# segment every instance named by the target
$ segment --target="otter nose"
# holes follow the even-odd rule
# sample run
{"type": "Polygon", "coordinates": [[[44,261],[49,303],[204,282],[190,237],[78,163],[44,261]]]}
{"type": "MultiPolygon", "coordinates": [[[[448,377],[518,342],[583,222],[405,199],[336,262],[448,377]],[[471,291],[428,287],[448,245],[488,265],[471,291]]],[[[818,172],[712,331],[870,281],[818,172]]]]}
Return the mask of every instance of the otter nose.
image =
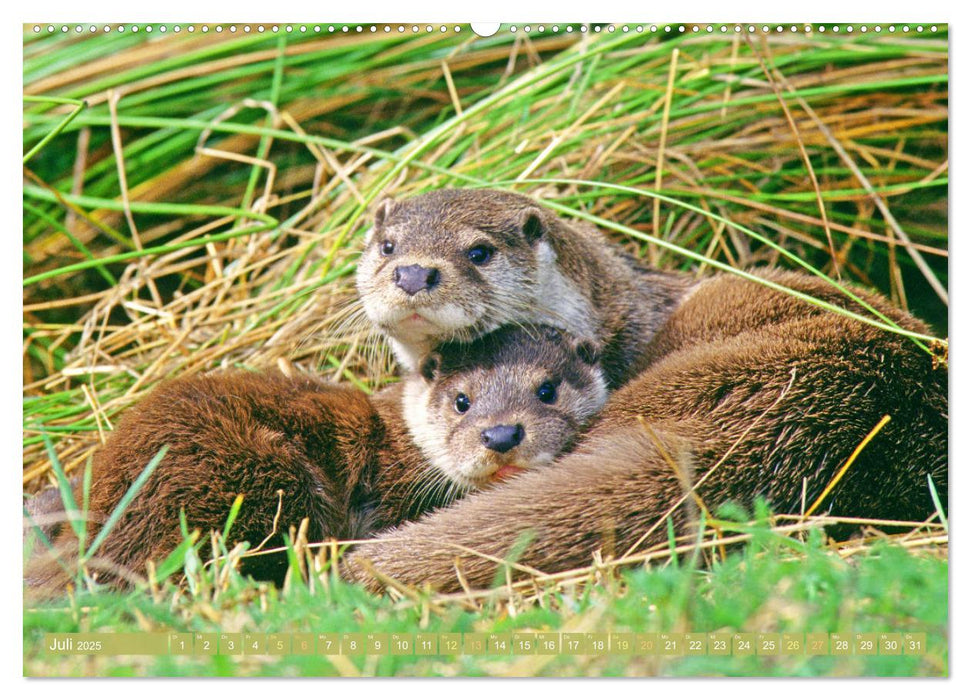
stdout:
{"type": "Polygon", "coordinates": [[[440,276],[439,271],[434,268],[426,268],[416,264],[394,268],[393,279],[396,285],[411,296],[422,290],[430,290],[438,284],[440,276]]]}
{"type": "Polygon", "coordinates": [[[520,444],[525,436],[525,431],[522,425],[518,424],[514,426],[508,425],[499,425],[484,429],[481,433],[481,439],[486,448],[501,453],[505,453],[520,444]]]}

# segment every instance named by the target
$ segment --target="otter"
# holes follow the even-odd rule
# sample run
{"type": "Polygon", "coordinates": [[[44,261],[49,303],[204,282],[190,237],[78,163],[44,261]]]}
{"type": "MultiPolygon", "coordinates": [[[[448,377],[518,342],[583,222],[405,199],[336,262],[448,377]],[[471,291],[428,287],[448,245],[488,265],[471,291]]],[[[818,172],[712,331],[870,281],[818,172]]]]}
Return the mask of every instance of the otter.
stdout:
{"type": "MultiPolygon", "coordinates": [[[[123,586],[148,559],[160,562],[181,543],[180,511],[184,509],[189,529],[222,531],[236,496],[245,496],[231,531],[232,539],[270,548],[282,546],[284,534],[308,517],[308,541],[361,539],[447,504],[471,490],[482,489],[548,463],[571,446],[576,435],[603,405],[607,394],[595,344],[547,327],[504,327],[473,342],[444,344],[421,361],[422,371],[372,396],[306,375],[236,370],[178,379],[164,383],[128,411],[93,460],[88,543],[150,460],[167,444],[169,450],[89,564],[103,581],[123,586]]],[[[65,573],[51,555],[41,555],[28,566],[25,578],[34,592],[54,592],[66,583],[65,573]]],[[[288,566],[284,553],[243,558],[241,573],[282,584],[288,566]]],[[[77,552],[77,541],[70,526],[43,526],[59,553],[77,552]]],[[[35,519],[59,509],[57,489],[42,493],[27,509],[35,519]]],[[[203,556],[211,555],[208,539],[203,537],[203,556]]]]}
{"type": "MultiPolygon", "coordinates": [[[[345,562],[346,576],[379,590],[374,570],[406,584],[429,584],[441,590],[459,590],[458,567],[469,586],[487,587],[494,579],[499,561],[521,546],[513,578],[539,571],[551,573],[589,565],[597,549],[605,558],[659,544],[667,537],[665,520],[669,513],[677,532],[688,533],[692,516],[686,508],[671,509],[691,489],[710,510],[729,500],[749,505],[758,497],[767,498],[776,512],[799,513],[821,495],[850,456],[886,415],[891,418],[865,447],[820,507],[833,515],[922,520],[935,512],[927,481],[929,476],[947,508],[948,373],[909,338],[885,331],[734,275],[710,277],[676,307],[652,336],[644,354],[648,367],[611,397],[576,450],[551,464],[387,533],[356,548],[345,562]]],[[[767,271],[760,274],[769,280],[861,314],[864,309],[821,280],[793,272],[767,271]]],[[[926,335],[926,326],[877,295],[860,291],[858,296],[903,328],[926,335]]]]}
{"type": "Polygon", "coordinates": [[[421,358],[441,341],[472,339],[504,325],[528,323],[558,327],[576,336],[594,339],[602,348],[602,363],[610,389],[620,386],[646,366],[642,358],[649,341],[664,319],[695,287],[687,277],[643,268],[636,260],[606,240],[596,229],[567,223],[528,197],[498,190],[448,189],[427,193],[399,202],[387,198],[378,205],[357,269],[357,289],[367,317],[387,338],[402,368],[416,372],[421,358]]]}
{"type": "Polygon", "coordinates": [[[559,453],[569,450],[587,422],[597,414],[607,400],[606,382],[599,364],[599,351],[592,341],[573,338],[552,327],[503,327],[472,343],[446,342],[420,362],[420,371],[405,379],[402,395],[403,416],[413,440],[433,467],[457,490],[464,493],[552,462],[559,453]]]}

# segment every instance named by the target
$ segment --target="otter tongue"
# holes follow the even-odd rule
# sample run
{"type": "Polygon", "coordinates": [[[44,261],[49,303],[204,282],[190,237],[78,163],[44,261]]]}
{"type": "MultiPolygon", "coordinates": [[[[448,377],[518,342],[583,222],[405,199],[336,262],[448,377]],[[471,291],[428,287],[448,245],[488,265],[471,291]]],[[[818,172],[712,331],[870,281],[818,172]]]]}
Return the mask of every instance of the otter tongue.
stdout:
{"type": "Polygon", "coordinates": [[[527,470],[525,468],[511,464],[507,464],[496,470],[492,475],[492,481],[502,481],[515,476],[527,470]]]}

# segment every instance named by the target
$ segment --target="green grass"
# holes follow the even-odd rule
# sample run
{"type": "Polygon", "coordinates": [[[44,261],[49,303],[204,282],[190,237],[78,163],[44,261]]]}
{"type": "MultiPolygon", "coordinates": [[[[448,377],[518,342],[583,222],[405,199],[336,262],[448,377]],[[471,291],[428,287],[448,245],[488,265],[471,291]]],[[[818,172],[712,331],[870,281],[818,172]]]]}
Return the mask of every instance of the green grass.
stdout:
{"type": "MultiPolygon", "coordinates": [[[[392,380],[388,366],[375,360],[345,316],[354,299],[353,275],[370,205],[384,195],[407,196],[446,186],[499,186],[539,197],[563,214],[592,222],[632,253],[663,268],[702,273],[770,264],[814,270],[845,290],[847,281],[876,289],[930,323],[931,333],[910,335],[930,351],[946,357],[948,257],[948,31],[915,33],[744,37],[621,33],[510,33],[473,41],[470,34],[354,33],[343,34],[123,34],[23,33],[24,490],[29,493],[79,473],[124,409],[165,378],[227,366],[266,368],[281,359],[368,390],[392,380]],[[811,117],[809,109],[827,126],[832,141],[811,117]]],[[[763,527],[752,542],[722,558],[665,564],[537,593],[520,589],[477,604],[425,595],[419,600],[374,597],[325,575],[278,590],[244,581],[224,561],[213,571],[201,566],[189,542],[161,573],[189,564],[185,581],[160,575],[152,590],[126,594],[99,591],[81,576],[75,596],[24,612],[26,674],[294,675],[619,674],[944,675],[947,671],[947,538],[936,528],[928,543],[878,538],[844,557],[816,536],[771,533],[763,527]],[[622,657],[491,660],[487,658],[183,658],[47,659],[38,649],[43,631],[416,631],[570,630],[579,626],[601,631],[926,632],[930,649],[921,657],[672,658],[636,659],[622,657]]]]}
{"type": "Polygon", "coordinates": [[[213,586],[206,572],[198,572],[195,586],[162,585],[152,594],[85,593],[69,600],[24,610],[24,672],[29,675],[263,675],[276,676],[419,675],[638,676],[642,675],[939,676],[948,674],[948,610],[947,561],[932,551],[910,551],[889,541],[879,541],[846,559],[825,546],[819,529],[804,539],[780,536],[764,524],[746,528],[754,536],[748,545],[703,568],[685,561],[601,576],[601,582],[508,596],[503,589],[473,605],[455,595],[450,603],[427,593],[414,600],[373,596],[326,573],[313,587],[292,580],[282,591],[232,574],[222,585],[213,586]],[[811,655],[728,657],[573,655],[495,657],[466,655],[404,656],[274,656],[51,657],[42,650],[44,632],[257,632],[292,633],[606,632],[739,632],[795,634],[905,632],[926,634],[927,652],[912,656],[811,655]]]}

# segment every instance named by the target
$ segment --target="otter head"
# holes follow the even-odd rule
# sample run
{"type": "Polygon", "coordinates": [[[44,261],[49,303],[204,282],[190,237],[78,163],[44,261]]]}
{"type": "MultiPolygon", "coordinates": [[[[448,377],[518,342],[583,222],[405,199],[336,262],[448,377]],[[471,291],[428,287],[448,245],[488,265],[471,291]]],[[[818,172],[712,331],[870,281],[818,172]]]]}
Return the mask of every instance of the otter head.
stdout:
{"type": "Polygon", "coordinates": [[[536,315],[538,268],[556,259],[551,247],[544,243],[553,217],[526,197],[493,190],[440,190],[401,202],[385,199],[377,208],[372,229],[357,268],[357,288],[369,320],[389,338],[399,360],[408,370],[416,370],[421,357],[439,342],[454,340],[469,341],[503,325],[531,320],[536,315]]]}
{"type": "Polygon", "coordinates": [[[404,412],[411,435],[430,462],[462,490],[481,488],[527,470],[549,464],[572,445],[580,430],[602,407],[608,395],[596,348],[592,341],[580,340],[548,326],[504,327],[470,343],[452,342],[443,344],[422,359],[419,372],[405,380],[404,412]]]}

